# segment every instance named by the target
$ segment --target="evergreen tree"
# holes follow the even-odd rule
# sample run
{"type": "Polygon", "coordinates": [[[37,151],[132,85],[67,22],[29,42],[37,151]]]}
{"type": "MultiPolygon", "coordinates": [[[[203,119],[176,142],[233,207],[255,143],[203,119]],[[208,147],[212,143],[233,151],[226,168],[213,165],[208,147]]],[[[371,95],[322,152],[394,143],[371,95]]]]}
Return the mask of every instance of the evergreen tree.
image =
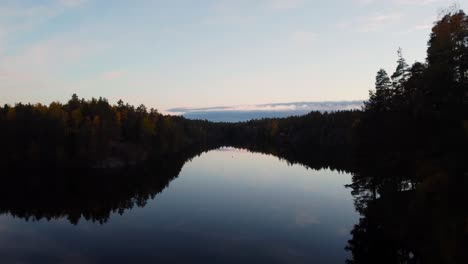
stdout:
{"type": "Polygon", "coordinates": [[[430,89],[427,100],[432,110],[438,111],[450,115],[455,115],[463,112],[467,113],[466,106],[468,91],[468,19],[465,13],[461,10],[450,11],[437,22],[432,29],[427,51],[428,74],[430,89]]]}
{"type": "Polygon", "coordinates": [[[397,52],[398,56],[397,65],[395,72],[393,73],[391,77],[395,95],[399,96],[403,95],[404,91],[404,85],[408,80],[410,77],[410,70],[409,66],[403,56],[401,47],[399,48],[397,52]]]}
{"type": "Polygon", "coordinates": [[[377,72],[375,86],[375,92],[370,90],[370,98],[368,102],[366,102],[365,107],[366,110],[373,111],[377,112],[390,110],[390,104],[392,97],[392,84],[390,79],[387,73],[384,69],[381,69],[377,72]]]}

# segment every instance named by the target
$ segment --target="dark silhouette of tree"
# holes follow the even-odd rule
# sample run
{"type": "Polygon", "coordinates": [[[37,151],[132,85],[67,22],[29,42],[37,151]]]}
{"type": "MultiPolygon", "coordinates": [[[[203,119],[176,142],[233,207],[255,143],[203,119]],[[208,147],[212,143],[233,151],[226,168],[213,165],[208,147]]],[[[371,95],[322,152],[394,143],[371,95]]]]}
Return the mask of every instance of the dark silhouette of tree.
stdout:
{"type": "Polygon", "coordinates": [[[397,52],[398,56],[397,65],[397,67],[395,71],[392,75],[391,77],[393,85],[395,91],[395,95],[399,96],[403,95],[404,91],[403,91],[405,84],[408,80],[410,77],[410,70],[409,66],[403,56],[401,47],[399,48],[397,52]]]}
{"type": "Polygon", "coordinates": [[[433,111],[439,112],[446,117],[467,117],[468,81],[468,20],[465,14],[461,9],[456,11],[451,11],[442,17],[434,26],[428,43],[427,58],[428,67],[427,72],[429,90],[427,96],[428,106],[433,111]]]}
{"type": "Polygon", "coordinates": [[[380,69],[377,73],[376,77],[375,86],[375,92],[370,90],[369,94],[370,98],[365,104],[365,110],[379,112],[386,111],[390,110],[390,107],[393,93],[392,88],[392,84],[390,79],[387,73],[384,69],[380,69]]]}

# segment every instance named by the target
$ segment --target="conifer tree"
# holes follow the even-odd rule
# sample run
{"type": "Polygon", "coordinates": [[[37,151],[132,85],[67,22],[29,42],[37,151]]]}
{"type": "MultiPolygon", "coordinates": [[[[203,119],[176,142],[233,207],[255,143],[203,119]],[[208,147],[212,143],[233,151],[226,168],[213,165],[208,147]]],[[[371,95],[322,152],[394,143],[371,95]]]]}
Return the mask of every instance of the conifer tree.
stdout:
{"type": "Polygon", "coordinates": [[[394,94],[398,96],[402,95],[404,92],[404,86],[410,77],[410,68],[403,56],[401,47],[399,48],[397,52],[398,56],[397,65],[395,72],[391,75],[392,82],[394,89],[394,94]]]}
{"type": "Polygon", "coordinates": [[[375,92],[370,90],[370,97],[369,101],[365,105],[366,110],[378,112],[383,111],[390,110],[391,101],[392,97],[392,84],[390,79],[387,73],[384,69],[381,69],[377,72],[375,86],[375,92]]]}

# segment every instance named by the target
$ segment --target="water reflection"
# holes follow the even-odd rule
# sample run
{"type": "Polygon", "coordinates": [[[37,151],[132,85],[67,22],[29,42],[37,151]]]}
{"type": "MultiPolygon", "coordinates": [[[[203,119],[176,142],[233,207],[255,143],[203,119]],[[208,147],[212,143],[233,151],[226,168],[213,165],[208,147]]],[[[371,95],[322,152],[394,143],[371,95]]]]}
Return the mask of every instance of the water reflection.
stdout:
{"type": "Polygon", "coordinates": [[[27,220],[56,219],[67,218],[71,223],[76,224],[82,218],[103,223],[107,221],[112,212],[117,212],[121,214],[126,210],[138,206],[144,206],[148,199],[152,198],[164,189],[173,178],[177,176],[185,161],[169,158],[165,163],[153,164],[154,171],[150,173],[142,168],[135,168],[122,171],[112,171],[98,170],[49,172],[45,171],[33,171],[11,172],[0,187],[0,212],[10,214],[16,217],[23,218],[27,220]]]}
{"type": "Polygon", "coordinates": [[[276,155],[255,154],[245,150],[224,148],[214,151],[187,151],[157,156],[144,166],[125,170],[73,171],[8,173],[0,187],[0,254],[6,263],[146,263],[152,261],[168,262],[277,263],[467,263],[468,229],[467,168],[462,155],[453,155],[449,163],[434,159],[411,161],[380,159],[344,161],[343,157],[326,156],[319,159],[275,151],[262,151],[276,155]]]}
{"type": "Polygon", "coordinates": [[[1,195],[18,198],[14,200],[2,200],[2,212],[7,214],[1,216],[0,254],[6,262],[47,263],[146,263],[151,262],[242,263],[302,263],[315,261],[319,263],[343,263],[350,255],[344,249],[358,216],[354,210],[352,198],[344,185],[352,183],[350,175],[330,170],[309,170],[300,165],[292,165],[271,156],[230,149],[207,152],[190,162],[194,155],[181,160],[171,157],[152,164],[152,169],[146,168],[125,172],[98,174],[89,173],[82,177],[72,174],[60,182],[55,181],[53,177],[46,181],[34,181],[34,174],[27,176],[28,187],[19,184],[25,182],[24,178],[12,178],[12,189],[1,195]]]}
{"type": "Polygon", "coordinates": [[[396,158],[390,160],[381,158],[363,161],[354,174],[352,187],[356,209],[362,215],[352,232],[352,237],[346,249],[353,254],[347,263],[468,263],[468,206],[468,196],[466,192],[468,185],[468,174],[467,165],[464,154],[452,152],[449,159],[442,159],[440,154],[435,157],[411,160],[400,160],[396,158]]]}

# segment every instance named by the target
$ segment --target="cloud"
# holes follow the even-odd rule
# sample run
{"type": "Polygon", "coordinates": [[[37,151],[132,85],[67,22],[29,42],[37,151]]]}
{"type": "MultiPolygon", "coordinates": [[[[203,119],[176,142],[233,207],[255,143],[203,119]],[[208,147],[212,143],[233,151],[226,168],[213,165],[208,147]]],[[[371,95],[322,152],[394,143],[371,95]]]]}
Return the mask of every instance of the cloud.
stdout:
{"type": "Polygon", "coordinates": [[[59,1],[63,6],[70,7],[77,7],[85,3],[87,1],[85,0],[59,0],[59,1]]]}
{"type": "Polygon", "coordinates": [[[63,35],[43,40],[35,43],[15,54],[3,56],[0,66],[16,68],[20,66],[30,66],[23,68],[27,69],[32,67],[38,70],[44,69],[49,67],[57,69],[63,67],[63,63],[68,63],[78,61],[85,57],[91,56],[96,51],[100,48],[96,43],[88,40],[82,39],[78,36],[63,35]]]}
{"type": "Polygon", "coordinates": [[[422,6],[432,4],[443,1],[444,0],[352,0],[358,4],[362,4],[366,5],[381,2],[389,3],[395,5],[413,5],[422,6]]]}
{"type": "Polygon", "coordinates": [[[60,78],[59,72],[79,65],[84,59],[94,55],[103,48],[103,45],[86,37],[88,33],[84,28],[74,31],[70,30],[64,33],[49,35],[40,39],[31,39],[27,44],[17,45],[17,40],[31,33],[48,22],[85,2],[84,0],[55,0],[48,2],[44,2],[27,5],[21,2],[10,2],[0,7],[0,78],[2,82],[2,89],[18,96],[29,88],[34,87],[36,92],[40,94],[42,89],[50,89],[57,86],[60,78]]]}
{"type": "Polygon", "coordinates": [[[370,4],[375,2],[375,0],[355,0],[353,1],[359,4],[370,4]]]}
{"type": "Polygon", "coordinates": [[[268,3],[271,8],[277,10],[284,10],[295,9],[299,7],[305,1],[301,0],[269,0],[268,3]]]}
{"type": "Polygon", "coordinates": [[[52,2],[29,5],[25,5],[20,2],[8,2],[0,6],[0,55],[8,49],[8,47],[15,37],[24,33],[31,32],[36,28],[65,12],[84,3],[87,0],[59,0],[52,2]]]}
{"type": "Polygon", "coordinates": [[[276,111],[299,110],[304,110],[311,111],[315,110],[320,111],[334,111],[338,110],[359,109],[362,105],[364,101],[358,100],[354,101],[333,101],[311,102],[302,102],[280,103],[266,104],[248,105],[226,106],[206,107],[202,108],[198,108],[182,107],[169,109],[166,111],[173,112],[184,112],[182,113],[197,111],[202,111],[206,112],[213,111],[276,111]]]}
{"type": "Polygon", "coordinates": [[[255,18],[254,16],[244,15],[220,15],[218,16],[214,16],[206,18],[202,20],[202,24],[210,25],[223,24],[233,24],[238,25],[249,24],[253,22],[255,18]]]}
{"type": "Polygon", "coordinates": [[[344,110],[359,109],[363,106],[363,101],[326,101],[322,102],[304,102],[282,103],[250,105],[227,106],[223,106],[199,108],[180,107],[166,110],[169,114],[182,115],[190,119],[205,119],[213,121],[233,122],[264,118],[295,116],[303,115],[313,111],[317,111],[326,112],[344,110]]]}
{"type": "Polygon", "coordinates": [[[423,30],[427,30],[432,29],[433,25],[431,24],[428,24],[424,25],[417,25],[413,27],[413,30],[416,31],[423,30]]]}
{"type": "Polygon", "coordinates": [[[38,24],[44,22],[53,18],[68,11],[72,8],[77,7],[83,4],[87,0],[59,0],[55,2],[37,3],[29,5],[25,5],[20,2],[11,2],[4,4],[0,7],[0,24],[4,26],[10,25],[27,24],[34,22],[34,26],[38,26],[38,24]]]}
{"type": "Polygon", "coordinates": [[[312,44],[315,40],[318,35],[319,34],[317,34],[313,32],[302,30],[297,30],[292,33],[292,38],[293,42],[297,45],[304,46],[308,46],[312,44]]]}
{"type": "MultiPolygon", "coordinates": [[[[81,251],[74,247],[62,242],[58,238],[40,231],[41,230],[30,228],[22,228],[19,224],[12,221],[8,221],[7,224],[0,223],[2,230],[0,230],[0,254],[2,257],[2,263],[31,263],[36,262],[38,258],[37,256],[54,256],[53,258],[49,258],[59,263],[92,263],[90,257],[83,255],[81,251]],[[15,243],[10,242],[15,240],[15,243]]],[[[4,220],[11,220],[8,218],[4,218],[4,220]]],[[[54,224],[59,224],[58,222],[54,222],[54,224]]]]}
{"type": "Polygon", "coordinates": [[[102,73],[101,77],[105,80],[110,81],[117,79],[123,76],[124,75],[124,71],[120,70],[112,70],[114,71],[110,71],[102,73]]]}
{"type": "Polygon", "coordinates": [[[364,18],[361,19],[360,24],[358,30],[364,32],[370,32],[374,31],[383,30],[389,26],[389,25],[393,24],[401,19],[402,15],[401,13],[392,13],[390,14],[383,14],[375,15],[364,18]]]}
{"type": "Polygon", "coordinates": [[[259,3],[253,4],[244,0],[232,1],[223,0],[221,1],[216,1],[211,7],[211,14],[201,20],[202,24],[214,25],[219,24],[249,24],[254,21],[256,17],[254,14],[259,10],[260,6],[259,3]],[[247,6],[249,7],[248,9],[244,8],[247,6]]]}
{"type": "Polygon", "coordinates": [[[301,7],[305,0],[259,0],[255,1],[249,0],[238,0],[234,1],[230,0],[221,0],[219,1],[215,1],[211,7],[211,11],[209,15],[201,20],[201,24],[212,25],[222,24],[237,25],[250,25],[254,23],[265,14],[283,12],[296,9],[301,7]]]}
{"type": "Polygon", "coordinates": [[[442,1],[440,0],[393,0],[394,3],[400,5],[418,5],[422,6],[423,5],[433,4],[434,3],[442,1]]]}
{"type": "Polygon", "coordinates": [[[295,216],[294,222],[296,226],[301,227],[307,227],[307,226],[320,224],[320,222],[317,217],[314,216],[309,213],[305,212],[297,212],[295,216]]]}
{"type": "Polygon", "coordinates": [[[287,10],[299,8],[304,2],[304,0],[259,0],[261,1],[241,0],[233,1],[227,0],[217,1],[214,5],[214,9],[219,12],[245,11],[245,8],[248,7],[252,10],[252,9],[263,10],[267,9],[274,10],[287,10]]]}
{"type": "Polygon", "coordinates": [[[386,30],[386,29],[399,23],[403,17],[403,13],[389,13],[387,14],[376,14],[357,18],[346,21],[340,21],[337,25],[340,29],[353,30],[351,31],[367,33],[368,32],[374,32],[386,30]]]}
{"type": "Polygon", "coordinates": [[[0,33],[3,37],[5,41],[6,40],[21,32],[31,30],[57,15],[58,10],[49,6],[40,5],[34,6],[30,6],[26,7],[22,6],[5,5],[0,7],[0,33]]]}
{"type": "Polygon", "coordinates": [[[416,32],[421,31],[430,31],[432,29],[433,25],[431,24],[420,24],[422,25],[417,25],[401,32],[399,33],[402,34],[407,34],[416,32]]]}
{"type": "Polygon", "coordinates": [[[34,87],[38,93],[42,89],[49,89],[55,86],[58,79],[56,74],[65,69],[72,69],[85,59],[92,57],[105,47],[84,38],[80,34],[74,35],[72,32],[61,36],[57,36],[34,43],[13,54],[6,54],[0,55],[0,77],[2,81],[3,89],[13,91],[18,94],[24,89],[34,87]]]}

